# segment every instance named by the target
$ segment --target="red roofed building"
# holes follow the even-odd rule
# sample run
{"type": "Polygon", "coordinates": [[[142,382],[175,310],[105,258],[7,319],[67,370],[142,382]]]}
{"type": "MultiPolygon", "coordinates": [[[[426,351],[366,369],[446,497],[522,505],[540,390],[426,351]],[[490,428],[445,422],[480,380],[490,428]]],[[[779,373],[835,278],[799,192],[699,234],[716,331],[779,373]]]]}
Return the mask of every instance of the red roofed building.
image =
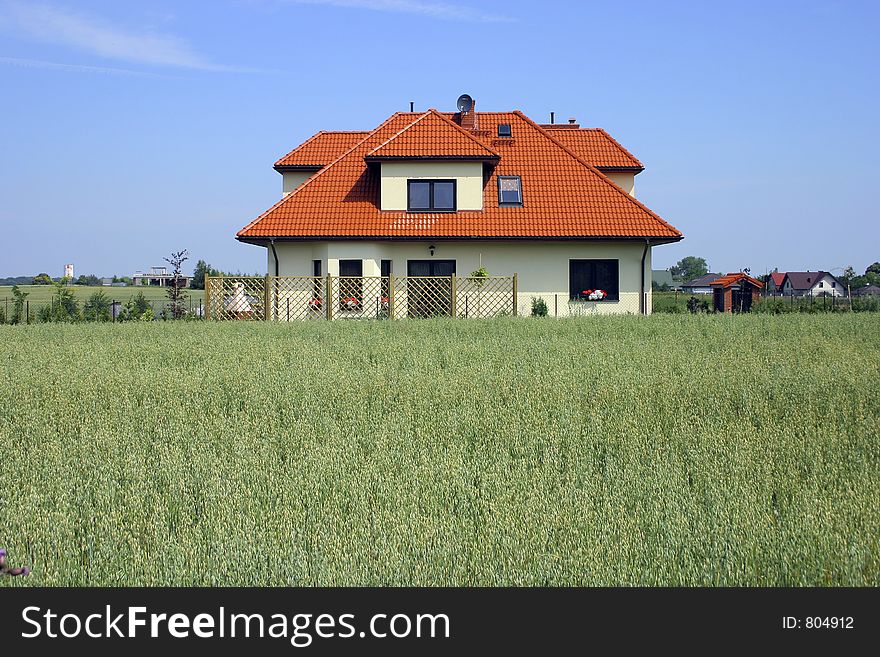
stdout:
{"type": "Polygon", "coordinates": [[[576,124],[538,125],[520,112],[476,112],[471,99],[458,114],[436,111],[396,113],[370,132],[320,132],[277,161],[275,167],[284,177],[283,198],[237,233],[238,240],[267,248],[269,274],[284,276],[338,275],[343,276],[466,276],[483,265],[491,275],[518,274],[520,312],[528,313],[531,296],[556,301],[559,315],[567,314],[568,301],[586,301],[586,291],[603,290],[607,295],[591,305],[596,312],[650,313],[652,247],[681,240],[683,234],[635,199],[633,179],[645,167],[602,129],[582,129],[576,124]]]}
{"type": "Polygon", "coordinates": [[[763,287],[763,283],[743,272],[734,272],[720,277],[709,283],[713,291],[713,305],[715,310],[721,312],[749,312],[754,304],[758,302],[760,291],[763,287]]]}

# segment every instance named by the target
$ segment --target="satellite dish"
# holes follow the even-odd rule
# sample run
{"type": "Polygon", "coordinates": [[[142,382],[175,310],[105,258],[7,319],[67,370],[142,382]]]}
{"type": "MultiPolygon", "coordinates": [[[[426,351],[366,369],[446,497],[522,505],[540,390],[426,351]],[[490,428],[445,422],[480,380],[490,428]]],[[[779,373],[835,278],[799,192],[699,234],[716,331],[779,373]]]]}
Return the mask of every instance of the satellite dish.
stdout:
{"type": "Polygon", "coordinates": [[[470,96],[466,94],[462,94],[457,101],[457,107],[460,112],[465,113],[469,112],[473,108],[474,102],[470,96]]]}

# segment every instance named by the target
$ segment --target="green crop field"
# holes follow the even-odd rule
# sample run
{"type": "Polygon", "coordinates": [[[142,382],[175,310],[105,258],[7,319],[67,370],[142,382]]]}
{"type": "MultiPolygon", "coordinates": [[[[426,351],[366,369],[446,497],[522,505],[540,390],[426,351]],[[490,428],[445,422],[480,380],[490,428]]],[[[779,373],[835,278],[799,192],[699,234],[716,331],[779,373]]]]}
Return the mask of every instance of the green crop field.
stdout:
{"type": "MultiPolygon", "coordinates": [[[[155,286],[127,286],[123,287],[101,286],[87,286],[73,285],[69,287],[74,291],[77,301],[82,304],[94,293],[99,291],[104,293],[111,301],[118,301],[124,303],[140,292],[153,307],[157,313],[167,301],[167,288],[155,286]]],[[[52,285],[25,285],[18,288],[24,292],[28,293],[27,302],[29,300],[32,311],[41,306],[50,304],[53,290],[52,285]]],[[[6,311],[7,307],[11,310],[13,302],[12,286],[0,286],[0,311],[4,311],[7,318],[12,314],[6,311]]],[[[204,290],[187,289],[185,293],[188,298],[187,307],[191,301],[194,307],[198,307],[199,301],[204,299],[204,290]]]]}
{"type": "Polygon", "coordinates": [[[508,319],[479,321],[319,322],[305,324],[164,322],[115,324],[0,326],[0,546],[9,550],[9,564],[32,566],[31,576],[1,579],[0,586],[63,585],[879,585],[880,563],[880,315],[848,313],[821,315],[594,317],[571,320],[508,319]]]}

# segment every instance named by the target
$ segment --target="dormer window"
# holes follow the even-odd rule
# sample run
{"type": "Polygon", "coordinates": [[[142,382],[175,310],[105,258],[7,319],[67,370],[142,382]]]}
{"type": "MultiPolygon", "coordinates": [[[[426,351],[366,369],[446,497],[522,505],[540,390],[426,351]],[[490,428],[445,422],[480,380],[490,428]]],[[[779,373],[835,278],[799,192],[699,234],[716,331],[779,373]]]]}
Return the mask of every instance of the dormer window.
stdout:
{"type": "Polygon", "coordinates": [[[407,180],[408,194],[407,210],[411,212],[456,212],[456,180],[407,180]]]}
{"type": "Polygon", "coordinates": [[[522,199],[521,178],[518,176],[498,176],[499,206],[522,206],[523,202],[522,199]]]}

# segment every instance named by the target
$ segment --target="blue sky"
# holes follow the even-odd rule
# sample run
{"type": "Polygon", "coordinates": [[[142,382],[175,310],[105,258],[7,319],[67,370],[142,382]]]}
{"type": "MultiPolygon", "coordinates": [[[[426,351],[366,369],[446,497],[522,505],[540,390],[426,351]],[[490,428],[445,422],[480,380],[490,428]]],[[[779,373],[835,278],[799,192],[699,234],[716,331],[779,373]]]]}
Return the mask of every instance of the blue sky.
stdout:
{"type": "Polygon", "coordinates": [[[686,234],[684,242],[654,249],[654,268],[666,268],[685,255],[703,255],[715,271],[831,269],[852,265],[859,271],[880,258],[880,223],[873,192],[880,174],[878,127],[880,2],[542,2],[449,0],[216,0],[212,2],[0,1],[0,275],[61,274],[64,262],[75,262],[77,273],[124,274],[155,264],[180,247],[226,271],[265,271],[265,249],[236,242],[233,233],[280,198],[281,177],[270,168],[276,158],[320,129],[369,129],[414,100],[417,109],[452,110],[458,94],[472,94],[480,111],[519,109],[538,121],[576,117],[583,126],[603,126],[647,165],[636,179],[637,197],[686,234]]]}

